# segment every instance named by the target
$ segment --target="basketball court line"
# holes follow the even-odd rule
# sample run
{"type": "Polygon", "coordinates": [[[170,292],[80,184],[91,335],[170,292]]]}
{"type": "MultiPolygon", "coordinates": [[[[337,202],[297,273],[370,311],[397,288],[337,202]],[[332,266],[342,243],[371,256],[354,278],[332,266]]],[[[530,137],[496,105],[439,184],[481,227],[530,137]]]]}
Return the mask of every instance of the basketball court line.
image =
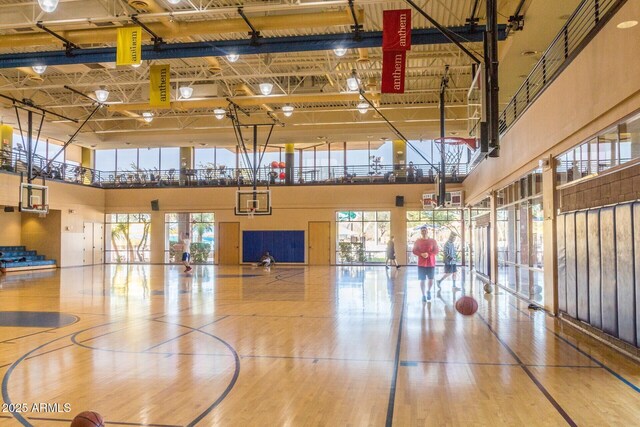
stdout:
{"type": "Polygon", "coordinates": [[[475,313],[485,324],[496,338],[518,363],[523,370],[552,405],[571,427],[577,427],[577,425],[568,414],[546,389],[517,355],[499,336],[496,332],[480,313],[475,313]]]}
{"type": "Polygon", "coordinates": [[[256,358],[279,359],[302,360],[327,361],[356,362],[359,363],[365,362],[370,363],[390,363],[394,361],[391,359],[363,359],[337,358],[331,357],[309,356],[287,356],[265,355],[241,354],[240,355],[241,358],[256,358]]]}
{"type": "MultiPolygon", "coordinates": [[[[183,427],[180,425],[164,424],[160,424],[134,423],[118,421],[105,420],[105,424],[110,425],[138,426],[145,427],[183,427]]],[[[38,417],[29,417],[29,420],[42,421],[49,421],[70,423],[73,420],[69,419],[61,419],[38,417]]]]}
{"type": "Polygon", "coordinates": [[[240,371],[240,359],[237,353],[233,347],[225,341],[214,335],[201,330],[184,325],[157,320],[158,322],[170,324],[194,330],[203,334],[211,337],[219,341],[228,348],[234,357],[235,361],[235,371],[230,383],[220,396],[210,406],[191,422],[186,427],[193,427],[204,418],[223,401],[233,388],[238,379],[240,371]]]}
{"type": "MultiPolygon", "coordinates": [[[[203,412],[191,422],[186,427],[193,427],[221,403],[231,390],[237,381],[240,369],[240,360],[238,354],[228,343],[216,336],[201,330],[184,325],[161,321],[157,322],[170,324],[190,329],[211,337],[219,341],[230,350],[235,360],[235,371],[231,381],[227,387],[219,397],[203,412]]],[[[8,391],[8,382],[15,368],[23,361],[29,359],[31,354],[52,343],[69,337],[73,340],[78,334],[97,328],[113,324],[113,322],[105,324],[97,325],[86,329],[62,336],[41,345],[31,350],[23,355],[10,365],[2,380],[2,391],[3,401],[8,404],[12,404],[8,391]]],[[[11,412],[14,418],[20,422],[24,427],[34,427],[19,412],[11,412]]],[[[121,425],[134,425],[153,426],[150,424],[146,424],[119,422],[108,422],[121,425]]],[[[74,345],[70,344],[32,357],[36,357],[74,345]]],[[[88,341],[110,333],[106,333],[99,336],[90,338],[85,341],[88,341]]],[[[159,425],[153,424],[155,426],[159,425]]]]}
{"type": "MultiPolygon", "coordinates": [[[[578,347],[557,333],[557,332],[545,325],[544,328],[551,333],[558,339],[571,347],[604,369],[616,378],[640,394],[640,387],[637,386],[596,358],[578,347]]],[[[545,310],[544,314],[550,317],[554,316],[550,316],[545,310]]],[[[511,294],[513,297],[519,297],[515,294],[511,294]]],[[[532,318],[528,321],[530,322],[534,319],[532,318]]],[[[512,302],[507,304],[512,305],[512,302]]],[[[514,308],[518,308],[514,306],[514,308]]]]}
{"type": "Polygon", "coordinates": [[[78,322],[74,322],[73,324],[67,325],[60,327],[49,328],[45,330],[28,334],[12,338],[7,339],[2,341],[0,341],[0,343],[7,343],[10,341],[12,341],[20,339],[31,336],[36,335],[50,331],[53,331],[64,327],[73,325],[74,324],[78,322]]]}
{"type": "Polygon", "coordinates": [[[616,378],[632,389],[638,393],[640,393],[640,388],[609,367],[605,364],[601,362],[595,357],[584,351],[560,335],[556,332],[545,326],[548,331],[554,334],[557,338],[571,347],[594,362],[607,371],[616,378]]]}
{"type": "MultiPolygon", "coordinates": [[[[37,347],[24,354],[9,366],[3,377],[1,388],[4,403],[11,405],[12,402],[8,392],[8,383],[12,373],[21,362],[28,359],[31,354],[52,343],[74,335],[72,334],[68,334],[61,337],[56,338],[37,347]]],[[[24,426],[29,427],[33,427],[20,413],[12,411],[11,413],[15,419],[16,419],[24,426]]],[[[111,323],[97,326],[96,327],[107,325],[111,323]]],[[[56,349],[51,351],[56,351],[60,349],[56,349]]],[[[89,330],[92,328],[88,328],[85,330],[89,330]]]]}
{"type": "MultiPolygon", "coordinates": [[[[398,374],[400,363],[401,340],[402,336],[404,319],[406,306],[408,281],[405,277],[404,284],[404,291],[398,329],[393,371],[389,394],[386,421],[386,427],[392,427],[393,423],[393,418],[398,374]]],[[[394,285],[398,282],[394,281],[394,285]]]]}
{"type": "MultiPolygon", "coordinates": [[[[194,332],[194,330],[191,330],[187,332],[154,345],[153,346],[148,348],[149,349],[142,350],[142,353],[145,353],[152,349],[159,347],[167,343],[184,336],[190,334],[194,332]]],[[[199,330],[202,328],[209,326],[218,322],[230,316],[226,315],[213,321],[199,327],[199,328],[196,329],[199,330]]],[[[158,322],[162,322],[160,321],[155,321],[158,322]]]]}

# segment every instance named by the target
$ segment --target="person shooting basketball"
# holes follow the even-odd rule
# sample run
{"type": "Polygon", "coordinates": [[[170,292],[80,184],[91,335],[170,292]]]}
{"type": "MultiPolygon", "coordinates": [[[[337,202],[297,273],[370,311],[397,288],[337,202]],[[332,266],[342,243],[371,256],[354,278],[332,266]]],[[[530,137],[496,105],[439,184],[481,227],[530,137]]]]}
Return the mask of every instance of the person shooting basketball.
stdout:
{"type": "Polygon", "coordinates": [[[431,238],[427,238],[427,226],[425,225],[420,228],[421,233],[421,237],[415,241],[412,252],[418,257],[418,277],[420,282],[420,286],[422,294],[422,300],[425,302],[431,299],[431,289],[433,285],[433,281],[435,272],[436,256],[438,254],[439,250],[437,242],[431,238]],[[425,297],[425,279],[429,279],[427,292],[425,297]]]}

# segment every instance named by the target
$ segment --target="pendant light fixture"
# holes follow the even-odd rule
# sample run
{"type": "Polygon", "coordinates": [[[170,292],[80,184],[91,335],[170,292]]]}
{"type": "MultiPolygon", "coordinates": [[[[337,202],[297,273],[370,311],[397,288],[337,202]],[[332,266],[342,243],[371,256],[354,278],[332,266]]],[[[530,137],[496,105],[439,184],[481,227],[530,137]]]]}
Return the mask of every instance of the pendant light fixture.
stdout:
{"type": "Polygon", "coordinates": [[[265,96],[269,96],[272,92],[273,88],[273,84],[268,82],[264,82],[259,84],[260,92],[265,96]]]}
{"type": "Polygon", "coordinates": [[[286,105],[282,107],[282,111],[285,117],[289,117],[293,114],[294,108],[294,107],[290,105],[286,105]]]}
{"type": "Polygon", "coordinates": [[[336,48],[333,50],[335,55],[338,57],[342,57],[347,53],[347,49],[346,48],[338,47],[340,48],[336,48]]]}
{"type": "Polygon", "coordinates": [[[179,89],[180,94],[182,99],[190,99],[193,93],[193,88],[189,86],[181,86],[179,89]]]}
{"type": "Polygon", "coordinates": [[[100,87],[99,89],[95,91],[95,93],[96,97],[99,102],[106,102],[109,96],[109,91],[104,88],[106,87],[100,87]]]}
{"type": "Polygon", "coordinates": [[[47,13],[51,13],[55,11],[58,5],[59,1],[60,0],[38,0],[38,3],[43,11],[47,13]]]}
{"type": "Polygon", "coordinates": [[[47,67],[46,65],[34,65],[36,66],[32,66],[33,71],[40,75],[44,73],[46,71],[47,67]]]}
{"type": "Polygon", "coordinates": [[[362,114],[366,114],[368,110],[369,106],[370,105],[366,102],[360,102],[357,106],[358,111],[362,114]]]}
{"type": "Polygon", "coordinates": [[[216,108],[215,110],[214,108],[214,115],[216,119],[221,120],[226,116],[226,110],[220,108],[216,108]]]}

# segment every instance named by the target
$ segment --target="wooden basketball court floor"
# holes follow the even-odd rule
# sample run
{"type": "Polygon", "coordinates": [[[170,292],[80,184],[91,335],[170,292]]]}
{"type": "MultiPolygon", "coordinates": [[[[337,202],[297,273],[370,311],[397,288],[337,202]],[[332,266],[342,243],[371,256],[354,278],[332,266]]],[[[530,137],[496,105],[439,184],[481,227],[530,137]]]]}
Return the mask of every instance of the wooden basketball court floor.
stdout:
{"type": "Polygon", "coordinates": [[[640,424],[640,365],[541,312],[530,312],[526,304],[503,290],[485,296],[480,283],[465,275],[465,293],[474,295],[481,306],[475,316],[463,317],[452,306],[460,295],[447,280],[429,303],[422,303],[415,267],[387,273],[383,267],[275,267],[269,272],[252,267],[199,266],[187,277],[179,266],[121,266],[108,265],[2,277],[0,284],[0,367],[3,407],[0,426],[67,426],[75,414],[85,410],[98,411],[112,426],[380,426],[533,425],[628,426],[640,424]]]}

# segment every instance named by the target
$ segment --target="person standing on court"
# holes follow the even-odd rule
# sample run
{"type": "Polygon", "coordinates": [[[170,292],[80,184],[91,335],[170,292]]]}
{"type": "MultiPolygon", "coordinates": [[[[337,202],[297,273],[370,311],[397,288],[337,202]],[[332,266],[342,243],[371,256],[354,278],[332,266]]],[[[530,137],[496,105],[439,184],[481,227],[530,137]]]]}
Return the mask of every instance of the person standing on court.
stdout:
{"type": "Polygon", "coordinates": [[[388,270],[389,269],[391,264],[395,265],[396,269],[399,269],[400,267],[397,263],[395,254],[394,241],[394,236],[390,236],[390,238],[387,244],[386,251],[386,257],[385,266],[388,270]]]}
{"type": "Polygon", "coordinates": [[[418,277],[420,282],[420,286],[422,294],[422,300],[425,302],[431,299],[431,290],[435,273],[436,257],[439,251],[438,245],[435,239],[427,238],[427,225],[420,227],[421,237],[415,241],[412,252],[418,257],[418,277]],[[428,277],[428,289],[425,297],[425,281],[428,277]]]}
{"type": "Polygon", "coordinates": [[[456,232],[452,232],[449,237],[447,241],[443,247],[444,269],[444,275],[436,282],[439,289],[441,284],[447,277],[453,275],[453,288],[456,289],[457,267],[457,249],[455,244],[455,240],[457,236],[456,232]]]}
{"type": "Polygon", "coordinates": [[[189,232],[185,232],[182,241],[182,261],[185,267],[185,272],[188,272],[192,270],[192,268],[190,265],[190,249],[191,241],[190,237],[189,232]]]}

